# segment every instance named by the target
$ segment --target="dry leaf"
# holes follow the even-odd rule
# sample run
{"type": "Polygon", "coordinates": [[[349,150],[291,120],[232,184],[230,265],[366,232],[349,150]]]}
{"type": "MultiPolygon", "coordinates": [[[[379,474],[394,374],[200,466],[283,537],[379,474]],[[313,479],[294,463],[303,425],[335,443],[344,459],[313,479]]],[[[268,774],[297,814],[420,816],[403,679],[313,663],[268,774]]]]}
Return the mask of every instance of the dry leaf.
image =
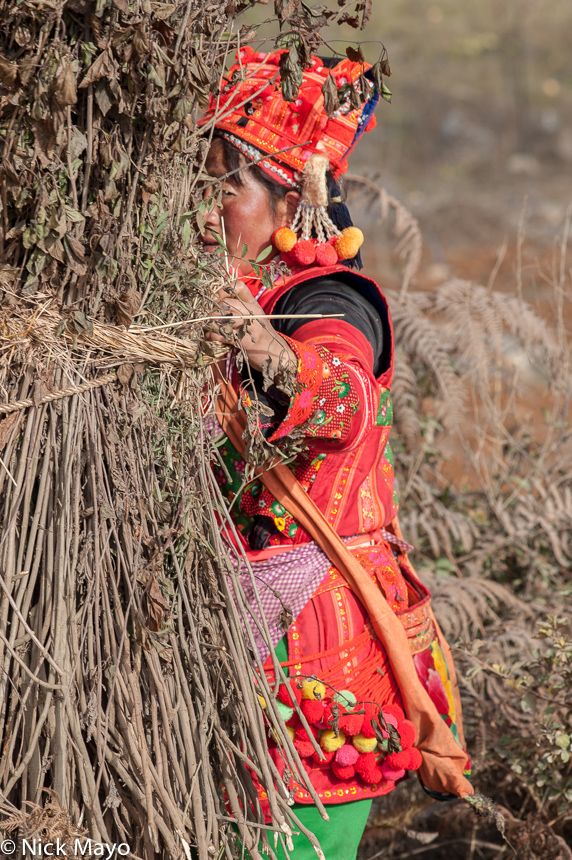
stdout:
{"type": "Polygon", "coordinates": [[[55,82],[54,93],[56,99],[61,107],[65,107],[69,105],[74,105],[77,101],[77,93],[76,82],[71,63],[70,61],[66,61],[63,66],[58,75],[55,82]]]}
{"type": "Polygon", "coordinates": [[[9,439],[13,430],[16,426],[23,413],[19,411],[17,411],[10,414],[0,422],[0,451],[2,451],[9,439]]]}
{"type": "Polygon", "coordinates": [[[56,137],[52,123],[47,121],[37,121],[32,123],[32,128],[34,136],[34,152],[43,167],[47,166],[53,161],[54,155],[54,148],[56,145],[56,137]]]}
{"type": "Polygon", "coordinates": [[[132,322],[135,315],[139,312],[141,305],[141,296],[134,288],[130,288],[122,293],[120,297],[115,300],[115,315],[118,323],[123,325],[128,329],[132,322]]]}
{"type": "Polygon", "coordinates": [[[162,626],[164,617],[169,609],[169,605],[164,598],[155,577],[151,576],[146,587],[147,605],[148,614],[146,621],[146,625],[148,629],[154,632],[158,632],[162,626]]]}
{"type": "Polygon", "coordinates": [[[80,276],[86,274],[87,267],[84,261],[85,250],[83,244],[70,234],[68,232],[63,240],[66,253],[67,262],[73,272],[80,276]]]}
{"type": "Polygon", "coordinates": [[[15,83],[18,73],[18,66],[0,55],[0,82],[7,88],[11,88],[15,83]]]}
{"type": "Polygon", "coordinates": [[[50,391],[43,379],[36,379],[33,384],[32,398],[36,406],[40,405],[42,399],[50,393],[50,391]]]}
{"type": "Polygon", "coordinates": [[[127,364],[120,365],[117,369],[117,377],[119,382],[123,384],[128,384],[133,376],[134,369],[132,364],[127,363],[127,364]]]}
{"type": "Polygon", "coordinates": [[[79,89],[81,89],[103,78],[108,79],[115,79],[117,75],[118,66],[111,53],[109,48],[101,53],[90,67],[79,85],[79,89]]]}
{"type": "Polygon", "coordinates": [[[333,76],[329,73],[322,87],[322,91],[324,99],[324,108],[328,116],[331,117],[340,105],[337,87],[333,76]]]}
{"type": "Polygon", "coordinates": [[[142,56],[150,51],[150,43],[148,37],[142,29],[138,29],[135,33],[133,37],[133,47],[138,56],[142,56]]]}
{"type": "Polygon", "coordinates": [[[346,49],[346,54],[348,58],[351,62],[360,63],[364,64],[365,60],[360,46],[356,49],[349,45],[346,49]]]}

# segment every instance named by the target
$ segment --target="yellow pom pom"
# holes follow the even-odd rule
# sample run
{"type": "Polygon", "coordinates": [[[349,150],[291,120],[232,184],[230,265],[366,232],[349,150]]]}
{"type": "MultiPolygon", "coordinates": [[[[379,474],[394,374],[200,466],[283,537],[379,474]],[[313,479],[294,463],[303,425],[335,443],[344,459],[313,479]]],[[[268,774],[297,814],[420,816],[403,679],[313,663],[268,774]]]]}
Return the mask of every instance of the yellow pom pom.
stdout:
{"type": "Polygon", "coordinates": [[[364,241],[364,236],[361,230],[355,227],[349,227],[344,229],[336,241],[334,247],[338,255],[339,259],[350,259],[356,255],[364,241]]]}
{"type": "Polygon", "coordinates": [[[338,738],[335,736],[335,732],[332,730],[324,730],[320,738],[320,744],[325,751],[329,752],[337,750],[346,742],[346,736],[344,732],[340,730],[338,738]]]}
{"type": "Polygon", "coordinates": [[[326,694],[326,689],[325,685],[318,681],[306,679],[303,683],[302,688],[302,699],[313,699],[322,700],[326,694]]]}
{"type": "Polygon", "coordinates": [[[352,737],[352,742],[355,748],[361,753],[366,753],[375,751],[378,743],[376,738],[367,738],[360,734],[352,737]]]}
{"type": "Polygon", "coordinates": [[[289,227],[281,227],[274,232],[272,238],[273,243],[278,251],[288,253],[293,249],[298,237],[289,227]]]}
{"type": "Polygon", "coordinates": [[[266,709],[267,706],[264,697],[258,694],[257,698],[258,696],[259,703],[263,709],[266,709]]]}
{"type": "Polygon", "coordinates": [[[294,740],[295,736],[295,731],[293,727],[291,726],[286,726],[287,731],[289,736],[291,740],[294,740]]]}

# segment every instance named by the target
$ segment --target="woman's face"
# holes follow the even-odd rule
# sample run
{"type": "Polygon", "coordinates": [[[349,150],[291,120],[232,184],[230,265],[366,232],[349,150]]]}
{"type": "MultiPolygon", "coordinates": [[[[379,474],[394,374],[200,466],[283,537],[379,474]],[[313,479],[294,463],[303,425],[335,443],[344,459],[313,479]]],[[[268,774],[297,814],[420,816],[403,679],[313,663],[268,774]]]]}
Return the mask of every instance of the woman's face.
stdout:
{"type": "MultiPolygon", "coordinates": [[[[270,246],[272,234],[278,227],[286,225],[292,220],[298,200],[298,194],[292,191],[287,193],[284,199],[274,203],[267,189],[257,181],[249,169],[241,171],[242,185],[234,184],[230,179],[223,182],[221,206],[213,208],[205,219],[205,233],[202,239],[205,252],[214,253],[220,246],[213,234],[223,237],[223,220],[229,263],[243,275],[252,271],[251,260],[257,260],[263,250],[270,246]],[[246,243],[247,249],[243,258],[242,249],[246,243]]],[[[207,173],[213,177],[220,178],[228,172],[222,142],[216,138],[212,143],[205,165],[207,173]]],[[[212,189],[206,188],[205,198],[210,195],[212,189]]]]}

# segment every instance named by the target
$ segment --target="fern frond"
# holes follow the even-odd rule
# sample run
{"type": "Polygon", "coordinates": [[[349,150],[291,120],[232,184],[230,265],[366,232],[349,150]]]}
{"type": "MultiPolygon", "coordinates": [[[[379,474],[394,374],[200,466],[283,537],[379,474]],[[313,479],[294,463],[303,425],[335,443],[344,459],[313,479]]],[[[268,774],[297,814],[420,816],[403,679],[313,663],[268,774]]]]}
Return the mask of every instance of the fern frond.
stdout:
{"type": "Polygon", "coordinates": [[[394,424],[395,432],[403,436],[407,447],[410,451],[418,443],[421,434],[417,401],[417,382],[415,374],[404,351],[398,346],[396,353],[395,371],[392,384],[392,398],[394,413],[394,424]]]}
{"type": "Polygon", "coordinates": [[[462,639],[466,641],[485,634],[485,623],[497,620],[499,610],[515,610],[529,614],[528,607],[511,592],[506,586],[480,576],[460,578],[449,576],[445,578],[437,577],[429,570],[422,570],[417,572],[432,594],[432,607],[445,635],[453,640],[462,639]]]}
{"type": "Polygon", "coordinates": [[[380,216],[379,220],[382,224],[387,221],[392,213],[394,217],[392,234],[396,241],[395,252],[404,263],[400,295],[404,297],[412,280],[418,271],[421,260],[422,250],[422,238],[418,221],[402,203],[392,196],[380,185],[372,179],[354,174],[346,174],[344,178],[345,184],[349,187],[362,192],[362,198],[366,204],[373,205],[377,200],[380,208],[380,216]]]}
{"type": "Polygon", "coordinates": [[[429,370],[438,386],[441,401],[438,416],[448,428],[456,427],[461,419],[465,397],[464,387],[453,366],[442,331],[422,312],[423,306],[428,304],[427,300],[417,294],[414,299],[410,295],[404,303],[392,291],[387,292],[393,318],[396,341],[410,361],[419,362],[429,370]]]}

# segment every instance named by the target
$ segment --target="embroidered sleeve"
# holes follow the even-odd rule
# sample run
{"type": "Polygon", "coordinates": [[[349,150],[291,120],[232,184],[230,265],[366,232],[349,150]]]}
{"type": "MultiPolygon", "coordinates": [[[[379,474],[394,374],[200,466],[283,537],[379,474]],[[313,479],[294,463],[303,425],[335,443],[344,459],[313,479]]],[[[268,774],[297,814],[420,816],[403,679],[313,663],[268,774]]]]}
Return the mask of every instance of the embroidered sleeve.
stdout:
{"type": "Polygon", "coordinates": [[[328,450],[351,447],[360,443],[375,421],[377,394],[377,387],[367,360],[359,347],[347,338],[353,327],[341,324],[342,334],[330,335],[313,324],[305,327],[304,334],[315,335],[305,340],[295,340],[285,337],[289,345],[298,357],[297,391],[292,399],[285,418],[270,438],[273,442],[297,432],[298,436],[314,441],[312,448],[316,450],[328,450]],[[322,344],[327,340],[328,346],[322,344]]]}

